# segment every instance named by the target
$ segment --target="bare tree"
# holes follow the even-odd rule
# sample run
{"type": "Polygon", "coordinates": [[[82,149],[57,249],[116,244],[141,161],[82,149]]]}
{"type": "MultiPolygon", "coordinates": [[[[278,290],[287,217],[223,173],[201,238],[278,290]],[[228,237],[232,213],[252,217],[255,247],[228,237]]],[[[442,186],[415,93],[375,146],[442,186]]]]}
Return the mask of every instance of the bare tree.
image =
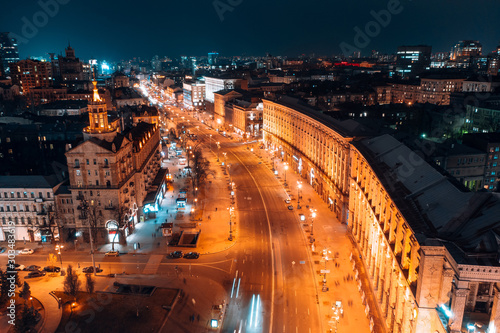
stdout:
{"type": "Polygon", "coordinates": [[[93,293],[95,289],[95,281],[94,277],[90,274],[86,274],[86,289],[89,294],[93,294],[93,293]]]}
{"type": "Polygon", "coordinates": [[[82,199],[80,204],[78,208],[81,212],[82,218],[87,219],[90,229],[90,237],[92,237],[91,241],[96,244],[97,239],[97,235],[100,229],[99,228],[101,220],[103,216],[101,205],[97,205],[97,203],[93,200],[82,199]]]}
{"type": "Polygon", "coordinates": [[[64,281],[64,292],[74,297],[75,301],[77,296],[77,295],[80,290],[81,286],[81,282],[79,279],[79,274],[75,271],[73,269],[72,265],[68,265],[65,278],[64,281]]]}
{"type": "MultiPolygon", "coordinates": [[[[112,249],[114,252],[114,246],[116,239],[116,238],[119,233],[121,234],[121,230],[123,230],[123,228],[128,222],[129,212],[129,208],[122,205],[120,205],[115,211],[115,218],[117,222],[118,226],[118,230],[116,230],[116,232],[113,237],[112,244],[112,249]]],[[[124,235],[120,235],[123,237],[124,239],[124,235]]]]}
{"type": "Polygon", "coordinates": [[[61,238],[61,230],[59,224],[59,213],[57,209],[56,208],[55,204],[51,204],[46,207],[46,211],[48,216],[48,221],[44,219],[43,227],[44,229],[48,229],[50,233],[51,237],[51,243],[55,244],[56,240],[55,236],[57,231],[58,238],[60,242],[61,238]]]}
{"type": "Polygon", "coordinates": [[[209,172],[209,162],[203,158],[201,150],[197,149],[193,151],[192,162],[191,172],[190,176],[193,189],[193,193],[195,193],[195,189],[200,186],[200,185],[206,178],[209,172]]]}

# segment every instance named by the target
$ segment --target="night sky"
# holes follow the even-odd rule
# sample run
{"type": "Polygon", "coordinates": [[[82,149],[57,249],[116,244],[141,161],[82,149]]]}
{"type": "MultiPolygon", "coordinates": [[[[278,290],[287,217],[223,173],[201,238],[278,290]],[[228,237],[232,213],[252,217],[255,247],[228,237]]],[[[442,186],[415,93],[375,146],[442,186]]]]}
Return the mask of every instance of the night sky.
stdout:
{"type": "MultiPolygon", "coordinates": [[[[374,20],[369,11],[379,11],[387,8],[389,2],[398,0],[311,0],[307,1],[285,0],[184,0],[175,1],[87,0],[40,0],[47,3],[61,2],[57,13],[52,17],[39,13],[42,9],[37,1],[16,0],[2,2],[0,15],[1,31],[11,31],[22,37],[19,41],[20,57],[25,58],[31,56],[46,56],[50,52],[61,53],[67,45],[69,40],[80,58],[86,59],[91,58],[114,60],[127,59],[138,56],[150,59],[154,55],[177,57],[181,55],[204,55],[213,50],[218,51],[222,56],[239,55],[264,55],[268,52],[274,55],[296,56],[302,54],[330,55],[340,53],[339,43],[343,42],[353,45],[355,34],[353,28],[357,26],[364,30],[367,23],[374,20]],[[24,20],[34,23],[34,14],[40,26],[37,33],[23,33],[24,20]],[[222,21],[213,4],[229,5],[231,10],[222,13],[222,21]]],[[[398,45],[427,44],[433,46],[433,51],[448,51],[458,40],[469,39],[479,40],[483,45],[483,50],[490,53],[500,42],[500,30],[498,22],[500,2],[495,0],[401,0],[402,12],[391,16],[391,22],[369,41],[366,47],[361,48],[362,54],[367,55],[374,49],[382,53],[394,53],[398,45]]]]}

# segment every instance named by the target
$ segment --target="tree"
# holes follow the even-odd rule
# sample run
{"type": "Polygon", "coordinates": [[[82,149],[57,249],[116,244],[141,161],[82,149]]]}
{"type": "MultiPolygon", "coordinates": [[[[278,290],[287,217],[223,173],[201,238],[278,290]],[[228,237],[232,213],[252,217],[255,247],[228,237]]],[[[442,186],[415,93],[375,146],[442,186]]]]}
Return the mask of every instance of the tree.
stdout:
{"type": "Polygon", "coordinates": [[[86,289],[89,294],[93,294],[95,287],[95,280],[91,274],[86,274],[86,289]]]}
{"type": "Polygon", "coordinates": [[[0,268],[0,306],[3,306],[9,299],[8,295],[9,291],[9,282],[7,279],[7,273],[4,273],[0,268]]]}
{"type": "Polygon", "coordinates": [[[203,158],[201,150],[197,149],[193,151],[191,172],[190,176],[193,189],[193,193],[195,193],[195,189],[200,186],[200,185],[206,178],[208,174],[209,166],[209,162],[203,158]]]}
{"type": "Polygon", "coordinates": [[[80,290],[81,286],[81,282],[79,279],[79,274],[75,271],[73,269],[72,265],[68,265],[65,278],[64,281],[64,292],[74,297],[75,301],[77,295],[80,290]]]}
{"type": "Polygon", "coordinates": [[[81,212],[82,219],[86,219],[90,227],[90,233],[89,237],[91,237],[91,240],[95,245],[97,240],[97,236],[99,229],[100,222],[103,216],[101,206],[97,205],[97,203],[93,200],[88,200],[83,198],[78,208],[81,212]]]}
{"type": "MultiPolygon", "coordinates": [[[[31,332],[36,325],[39,320],[39,315],[38,311],[33,308],[35,307],[29,307],[25,306],[23,310],[20,313],[21,315],[16,316],[16,320],[14,328],[16,332],[23,333],[27,332],[31,332]]],[[[18,313],[20,311],[15,311],[18,313]]]]}
{"type": "Polygon", "coordinates": [[[30,299],[31,295],[30,287],[28,283],[26,282],[24,282],[22,289],[19,294],[19,296],[23,298],[25,300],[25,304],[30,299]]]}
{"type": "Polygon", "coordinates": [[[49,230],[51,237],[51,241],[53,245],[56,241],[56,234],[59,241],[61,238],[61,230],[58,222],[59,220],[59,213],[56,208],[54,204],[51,204],[47,206],[48,223],[47,224],[47,220],[44,220],[43,228],[49,230]]]}
{"type": "Polygon", "coordinates": [[[128,223],[129,213],[129,208],[123,205],[120,205],[115,211],[115,218],[118,224],[118,229],[115,233],[113,237],[112,244],[112,249],[114,252],[114,245],[118,234],[121,234],[121,239],[125,239],[124,235],[120,233],[122,229],[123,231],[123,227],[128,223]]]}
{"type": "Polygon", "coordinates": [[[58,259],[56,255],[57,254],[50,253],[48,257],[47,262],[48,266],[56,266],[58,263],[58,259]]]}

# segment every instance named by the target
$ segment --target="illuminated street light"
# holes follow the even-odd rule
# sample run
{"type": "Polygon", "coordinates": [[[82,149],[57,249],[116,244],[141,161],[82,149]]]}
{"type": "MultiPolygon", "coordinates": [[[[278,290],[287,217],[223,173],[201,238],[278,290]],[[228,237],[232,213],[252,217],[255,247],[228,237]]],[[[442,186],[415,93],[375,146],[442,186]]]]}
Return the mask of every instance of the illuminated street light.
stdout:
{"type": "Polygon", "coordinates": [[[287,186],[286,177],[286,172],[288,169],[288,165],[285,161],[284,170],[284,185],[287,186]]]}
{"type": "Polygon", "coordinates": [[[315,216],[316,218],[316,214],[315,210],[311,209],[311,217],[312,215],[311,224],[310,241],[310,243],[314,243],[313,227],[314,221],[315,216]]]}
{"type": "Polygon", "coordinates": [[[301,208],[300,203],[300,190],[302,186],[301,182],[299,181],[297,181],[297,209],[300,209],[301,208]]]}
{"type": "Polygon", "coordinates": [[[62,245],[56,245],[56,248],[55,248],[57,252],[58,253],[60,258],[61,267],[62,269],[63,264],[62,260],[62,256],[61,251],[63,247],[64,249],[64,246],[62,245]]]}

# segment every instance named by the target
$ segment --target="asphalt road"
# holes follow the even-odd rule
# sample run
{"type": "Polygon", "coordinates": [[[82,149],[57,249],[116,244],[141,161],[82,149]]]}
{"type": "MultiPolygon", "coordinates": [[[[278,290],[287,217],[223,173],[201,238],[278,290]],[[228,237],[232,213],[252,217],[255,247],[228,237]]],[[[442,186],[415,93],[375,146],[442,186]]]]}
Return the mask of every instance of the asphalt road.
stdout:
{"type": "MultiPolygon", "coordinates": [[[[222,332],[238,333],[277,332],[314,333],[322,331],[315,279],[312,263],[307,250],[308,242],[301,229],[296,210],[290,211],[285,203],[286,193],[281,181],[272,173],[268,166],[249,150],[245,144],[228,139],[191,118],[190,127],[199,126],[198,134],[199,140],[209,143],[211,133],[212,148],[216,149],[215,141],[221,142],[220,153],[226,152],[230,175],[236,186],[236,207],[239,225],[239,231],[235,246],[224,252],[202,256],[195,260],[162,258],[157,268],[156,275],[171,275],[173,271],[179,277],[188,274],[194,276],[206,276],[226,286],[229,300],[222,332]]],[[[121,273],[136,274],[142,272],[150,259],[150,255],[130,253],[116,257],[106,257],[102,254],[96,254],[96,262],[105,271],[100,274],[121,273]]],[[[89,253],[73,252],[63,252],[63,267],[70,263],[81,268],[92,265],[89,253]]],[[[16,263],[27,265],[35,264],[43,267],[47,265],[47,254],[36,254],[16,257],[16,263]]],[[[0,265],[4,266],[7,259],[5,255],[0,255],[0,265]]],[[[205,152],[209,153],[209,146],[205,145],[205,152]]],[[[22,271],[21,276],[28,275],[22,271]]]]}

